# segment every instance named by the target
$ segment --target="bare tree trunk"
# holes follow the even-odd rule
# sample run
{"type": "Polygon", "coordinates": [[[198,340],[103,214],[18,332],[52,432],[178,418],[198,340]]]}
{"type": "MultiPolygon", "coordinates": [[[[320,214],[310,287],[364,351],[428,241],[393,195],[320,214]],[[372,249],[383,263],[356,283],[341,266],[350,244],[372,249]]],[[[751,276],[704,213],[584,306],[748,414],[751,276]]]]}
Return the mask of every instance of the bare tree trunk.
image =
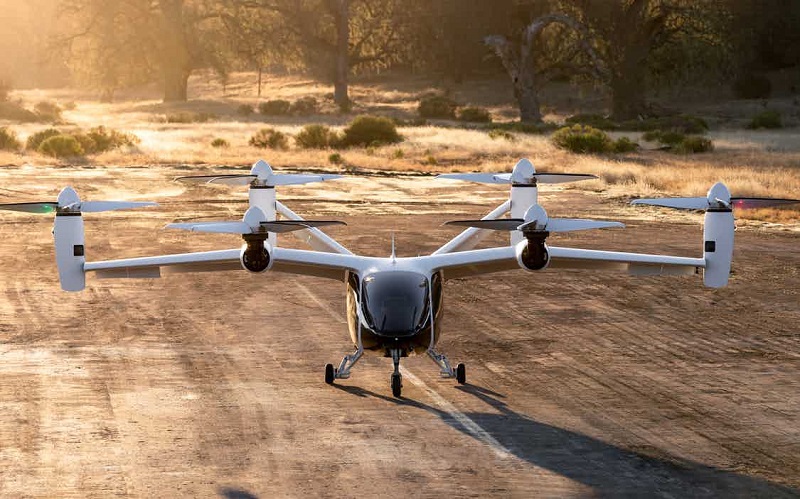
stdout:
{"type": "Polygon", "coordinates": [[[612,74],[610,84],[612,95],[612,109],[613,117],[618,120],[626,120],[635,119],[647,113],[646,90],[646,70],[645,57],[638,53],[632,54],[628,53],[612,74]]]}
{"type": "Polygon", "coordinates": [[[332,7],[336,23],[337,41],[334,80],[334,101],[343,112],[350,108],[350,101],[348,91],[349,61],[349,41],[350,37],[349,20],[349,0],[333,0],[331,7],[332,7]]]}
{"type": "Polygon", "coordinates": [[[191,71],[189,50],[187,46],[186,36],[184,32],[183,0],[163,0],[160,4],[163,22],[164,44],[161,56],[161,63],[164,76],[164,102],[186,101],[188,97],[188,81],[191,71]]]}
{"type": "Polygon", "coordinates": [[[517,101],[520,114],[520,120],[524,123],[542,123],[542,118],[540,108],[540,104],[537,90],[532,84],[532,82],[524,82],[518,81],[514,87],[514,95],[517,101]]]}
{"type": "Polygon", "coordinates": [[[263,69],[259,64],[258,71],[258,79],[257,96],[260,98],[262,94],[262,77],[263,69]]]}

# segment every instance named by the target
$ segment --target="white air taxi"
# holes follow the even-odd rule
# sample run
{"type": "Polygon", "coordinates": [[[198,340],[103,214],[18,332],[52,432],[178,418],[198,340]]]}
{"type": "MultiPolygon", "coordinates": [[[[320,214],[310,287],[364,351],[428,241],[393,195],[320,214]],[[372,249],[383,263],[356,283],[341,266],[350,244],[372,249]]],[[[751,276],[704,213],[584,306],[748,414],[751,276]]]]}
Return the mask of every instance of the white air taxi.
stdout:
{"type": "Polygon", "coordinates": [[[275,187],[336,179],[338,175],[279,174],[263,161],[256,162],[249,174],[183,177],[177,180],[234,186],[249,186],[249,207],[241,221],[169,224],[168,228],[239,235],[245,240],[242,248],[103,261],[86,262],[82,213],[148,206],[154,204],[110,201],[81,202],[73,188],[64,188],[55,203],[21,203],[0,205],[0,209],[39,213],[55,213],[54,235],[56,259],[62,288],[67,291],[84,290],[86,273],[93,273],[99,278],[157,278],[168,272],[248,271],[254,273],[283,272],[337,280],[346,283],[346,302],[349,331],[356,352],[343,358],[339,366],[325,365],[325,382],[349,378],[352,369],[366,351],[393,359],[391,386],[394,396],[401,397],[402,379],[399,370],[400,359],[414,353],[426,353],[438,366],[442,375],[466,383],[464,363],[453,367],[445,356],[434,349],[441,337],[443,280],[516,269],[536,272],[548,269],[575,269],[625,271],[634,275],[694,275],[702,271],[705,285],[714,288],[727,285],[732,258],[734,233],[733,207],[772,206],[797,201],[756,198],[732,198],[724,184],[714,184],[706,197],[633,201],[635,203],[705,211],[703,254],[700,258],[602,251],[550,246],[545,243],[550,233],[624,226],[618,222],[549,218],[538,202],[538,186],[596,178],[592,175],[537,173],[529,160],[521,160],[510,174],[445,174],[441,178],[510,185],[510,198],[480,220],[452,221],[448,224],[469,227],[430,255],[406,258],[361,256],[354,254],[318,228],[342,222],[305,220],[277,200],[275,187]],[[510,231],[510,245],[485,249],[474,249],[491,230],[510,231]],[[278,246],[277,234],[293,232],[313,250],[288,249],[278,246]]]}

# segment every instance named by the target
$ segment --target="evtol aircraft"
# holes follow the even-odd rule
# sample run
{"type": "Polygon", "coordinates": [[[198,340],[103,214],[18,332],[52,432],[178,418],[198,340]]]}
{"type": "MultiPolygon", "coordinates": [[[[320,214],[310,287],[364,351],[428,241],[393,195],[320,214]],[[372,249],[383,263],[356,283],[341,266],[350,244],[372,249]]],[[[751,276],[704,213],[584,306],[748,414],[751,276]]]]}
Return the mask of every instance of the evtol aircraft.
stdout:
{"type": "Polygon", "coordinates": [[[256,162],[248,174],[181,177],[179,181],[249,187],[249,206],[241,221],[177,223],[166,227],[197,232],[236,234],[245,240],[241,248],[101,261],[86,261],[82,213],[151,206],[155,203],[104,201],[82,201],[71,187],[63,188],[56,202],[2,204],[0,209],[37,213],[54,213],[55,252],[61,287],[67,291],[83,291],[87,272],[102,278],[158,278],[167,273],[229,271],[245,271],[257,274],[278,272],[332,279],[346,283],[346,307],[349,333],[355,349],[337,365],[325,365],[325,383],[348,378],[356,364],[366,352],[392,358],[391,390],[394,396],[401,397],[402,377],[399,368],[401,358],[414,354],[427,354],[440,370],[442,376],[466,383],[465,364],[453,365],[436,347],[441,337],[444,280],[517,269],[533,272],[548,270],[573,269],[626,272],[637,276],[702,274],[705,286],[715,288],[728,284],[734,244],[734,208],[752,208],[799,202],[794,200],[732,197],[725,185],[716,183],[704,198],[638,199],[633,204],[705,211],[702,258],[592,250],[547,245],[550,233],[621,227],[619,222],[578,219],[550,218],[538,201],[538,186],[591,179],[594,175],[538,173],[530,161],[522,159],[509,174],[480,173],[444,174],[440,178],[510,186],[510,198],[481,219],[452,221],[448,224],[467,228],[430,255],[411,257],[379,257],[356,255],[319,229],[342,222],[304,219],[276,199],[276,187],[332,180],[339,175],[277,174],[265,161],[256,162]],[[484,249],[474,249],[492,231],[509,231],[510,244],[484,249]],[[311,247],[311,251],[279,247],[277,235],[291,232],[311,247]]]}

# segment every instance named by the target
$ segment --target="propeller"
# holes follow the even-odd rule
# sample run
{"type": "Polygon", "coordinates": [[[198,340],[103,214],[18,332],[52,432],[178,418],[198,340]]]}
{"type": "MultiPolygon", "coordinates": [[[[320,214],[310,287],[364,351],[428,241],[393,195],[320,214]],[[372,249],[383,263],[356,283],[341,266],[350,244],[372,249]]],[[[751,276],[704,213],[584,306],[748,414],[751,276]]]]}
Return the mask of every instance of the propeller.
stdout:
{"type": "Polygon", "coordinates": [[[473,182],[491,184],[536,185],[539,183],[548,184],[556,184],[593,179],[598,178],[594,175],[588,174],[552,173],[536,173],[534,165],[527,159],[522,159],[515,166],[512,173],[492,174],[494,173],[463,173],[441,174],[435,178],[469,181],[473,182]]]}
{"type": "Polygon", "coordinates": [[[449,221],[444,224],[449,225],[472,227],[483,229],[503,231],[511,231],[518,230],[524,232],[569,232],[583,230],[619,227],[624,227],[624,223],[616,222],[601,221],[582,219],[571,219],[549,218],[542,206],[538,205],[533,205],[526,211],[524,219],[513,219],[515,218],[492,220],[471,220],[449,221]]]}
{"type": "Polygon", "coordinates": [[[171,223],[165,228],[188,230],[194,232],[240,234],[240,235],[251,234],[284,233],[318,227],[337,225],[346,225],[346,222],[327,220],[297,220],[265,221],[266,215],[259,207],[250,207],[245,214],[242,221],[171,223]]]}
{"type": "Polygon", "coordinates": [[[151,202],[102,201],[81,201],[76,191],[70,187],[65,187],[59,194],[56,202],[33,202],[0,204],[0,209],[14,211],[39,214],[61,213],[65,212],[78,213],[85,212],[89,213],[157,206],[157,203],[151,202]]]}
{"type": "Polygon", "coordinates": [[[661,199],[638,199],[631,202],[632,205],[648,205],[665,207],[677,209],[698,210],[730,210],[734,208],[743,209],[751,209],[771,207],[800,203],[800,200],[756,197],[731,197],[730,192],[723,183],[716,183],[708,192],[706,197],[665,198],[661,199]]]}
{"type": "Polygon", "coordinates": [[[260,160],[253,165],[249,174],[206,175],[200,176],[190,176],[176,177],[177,181],[200,184],[215,184],[231,186],[242,186],[253,185],[270,187],[292,185],[297,185],[336,179],[343,176],[334,174],[285,174],[275,173],[267,162],[260,160]]]}

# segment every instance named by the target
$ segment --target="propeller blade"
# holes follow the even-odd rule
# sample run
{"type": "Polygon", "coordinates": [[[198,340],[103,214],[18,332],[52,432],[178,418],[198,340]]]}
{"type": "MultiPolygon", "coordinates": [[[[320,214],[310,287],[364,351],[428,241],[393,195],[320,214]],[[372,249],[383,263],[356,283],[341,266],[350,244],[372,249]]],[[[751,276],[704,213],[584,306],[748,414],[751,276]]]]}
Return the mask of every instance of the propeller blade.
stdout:
{"type": "Polygon", "coordinates": [[[0,204],[0,209],[14,211],[39,214],[45,214],[54,213],[58,207],[58,203],[52,202],[26,202],[24,203],[12,203],[0,204]]]}
{"type": "Polygon", "coordinates": [[[80,211],[90,213],[99,212],[146,207],[158,206],[157,203],[151,202],[132,202],[110,201],[85,201],[80,203],[79,207],[80,211]]]}
{"type": "Polygon", "coordinates": [[[534,175],[534,177],[538,183],[549,184],[558,184],[570,182],[589,180],[598,178],[596,175],[588,174],[552,173],[538,173],[534,175]]]}
{"type": "Polygon", "coordinates": [[[279,221],[273,221],[261,222],[260,226],[269,232],[278,233],[284,233],[308,229],[311,228],[338,225],[347,225],[346,223],[341,221],[325,220],[283,220],[279,221]]]}
{"type": "Polygon", "coordinates": [[[583,219],[568,219],[550,218],[546,226],[546,230],[552,232],[568,232],[584,230],[608,228],[623,228],[626,226],[620,222],[604,221],[599,221],[583,219]]]}
{"type": "Polygon", "coordinates": [[[756,209],[800,203],[800,200],[789,199],[767,198],[732,197],[731,200],[732,207],[740,209],[756,209]]]}
{"type": "Polygon", "coordinates": [[[436,177],[436,179],[443,179],[458,180],[490,184],[506,184],[510,183],[510,174],[475,173],[454,173],[452,174],[441,174],[436,177]]]}
{"type": "Polygon", "coordinates": [[[245,186],[249,184],[258,177],[257,176],[248,174],[231,174],[227,175],[214,175],[192,176],[186,176],[178,177],[174,180],[188,183],[201,184],[212,183],[216,184],[240,186],[245,186]]]}
{"type": "Polygon", "coordinates": [[[688,197],[686,198],[675,198],[653,199],[638,199],[631,202],[632,205],[649,205],[679,209],[698,210],[705,210],[709,208],[709,203],[707,197],[688,197]]]}
{"type": "Polygon", "coordinates": [[[252,234],[252,229],[247,223],[239,221],[233,222],[205,222],[183,223],[172,223],[167,225],[166,228],[171,229],[177,229],[186,230],[194,232],[215,233],[238,234],[252,234]]]}
{"type": "Polygon", "coordinates": [[[525,222],[523,219],[499,219],[497,220],[465,220],[449,221],[444,224],[447,225],[471,227],[482,229],[502,231],[510,231],[517,230],[518,227],[525,222]]]}
{"type": "Polygon", "coordinates": [[[289,185],[297,185],[336,179],[342,177],[341,175],[329,174],[276,174],[269,180],[268,185],[282,186],[289,185]]]}

